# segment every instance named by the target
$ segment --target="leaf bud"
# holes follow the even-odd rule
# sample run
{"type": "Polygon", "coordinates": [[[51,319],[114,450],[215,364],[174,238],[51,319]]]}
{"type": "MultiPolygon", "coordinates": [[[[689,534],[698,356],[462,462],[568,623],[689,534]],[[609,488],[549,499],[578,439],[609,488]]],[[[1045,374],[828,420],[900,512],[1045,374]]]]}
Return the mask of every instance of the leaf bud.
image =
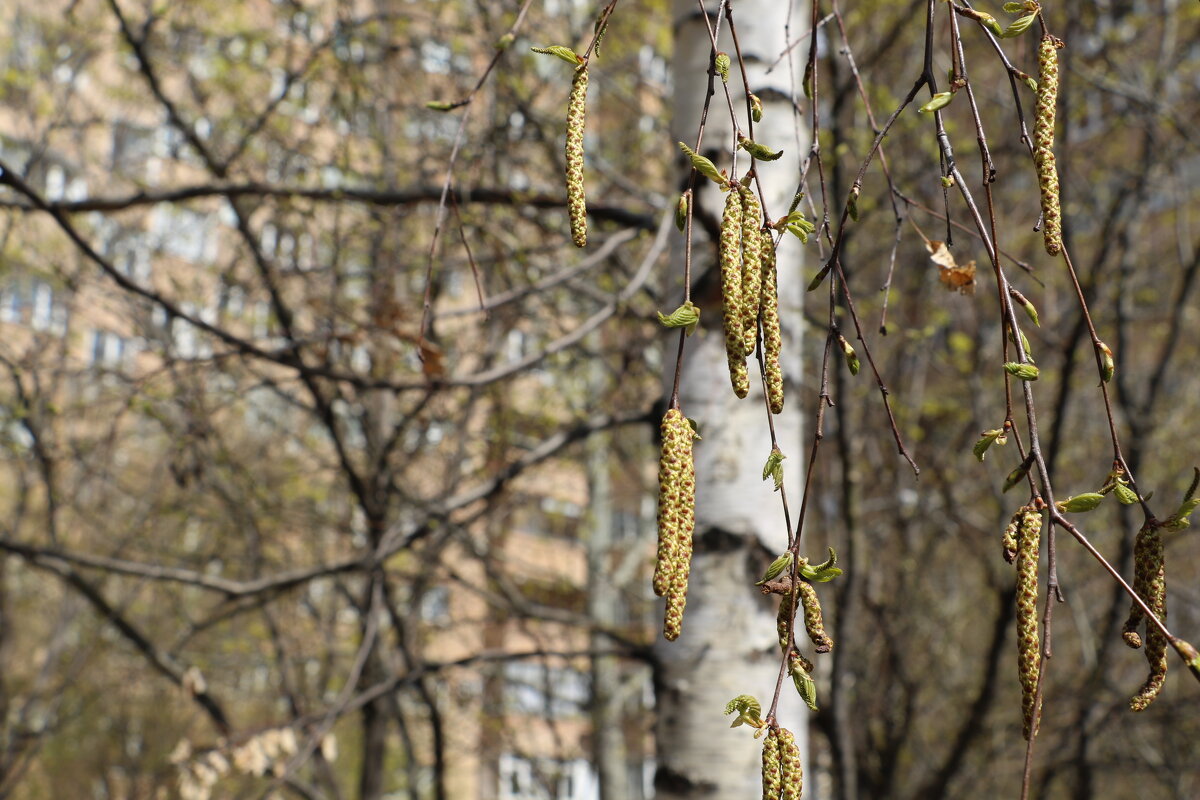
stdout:
{"type": "Polygon", "coordinates": [[[1112,351],[1106,344],[1101,341],[1097,341],[1096,347],[1100,354],[1102,366],[1101,376],[1103,382],[1107,383],[1111,381],[1114,375],[1115,369],[1115,364],[1112,351]]]}
{"type": "Polygon", "coordinates": [[[536,47],[529,48],[536,53],[556,56],[573,66],[577,66],[583,63],[583,59],[570,48],[559,45],[552,45],[544,48],[536,47]]]}
{"type": "Polygon", "coordinates": [[[681,233],[685,230],[689,203],[687,194],[685,193],[680,195],[677,204],[675,214],[675,222],[676,226],[681,233]]]}
{"type": "Polygon", "coordinates": [[[782,155],[784,151],[772,151],[765,146],[757,143],[744,136],[739,138],[738,146],[746,151],[755,159],[766,161],[773,161],[779,159],[782,155]]]}
{"type": "Polygon", "coordinates": [[[1024,364],[1013,362],[1006,362],[1003,367],[1008,373],[1022,380],[1029,381],[1034,381],[1038,380],[1039,374],[1039,370],[1036,366],[1029,364],[1024,364]]]}
{"type": "Polygon", "coordinates": [[[933,95],[929,101],[918,109],[919,112],[924,113],[936,111],[945,107],[950,103],[953,98],[953,92],[941,92],[933,95]]]}
{"type": "Polygon", "coordinates": [[[675,328],[684,327],[688,336],[695,332],[700,317],[699,310],[691,301],[687,301],[668,315],[664,315],[661,311],[656,313],[661,324],[669,328],[675,328]]]}
{"type": "Polygon", "coordinates": [[[684,143],[679,141],[679,147],[690,159],[694,168],[698,170],[701,174],[723,187],[728,187],[729,183],[726,177],[720,173],[713,162],[707,158],[697,153],[684,143]]]}
{"type": "Polygon", "coordinates": [[[763,115],[763,106],[760,98],[756,94],[750,93],[749,98],[751,105],[751,116],[754,122],[761,122],[763,115]]]}
{"type": "Polygon", "coordinates": [[[715,69],[724,84],[728,84],[731,62],[730,56],[725,52],[717,52],[715,59],[715,69]]]}

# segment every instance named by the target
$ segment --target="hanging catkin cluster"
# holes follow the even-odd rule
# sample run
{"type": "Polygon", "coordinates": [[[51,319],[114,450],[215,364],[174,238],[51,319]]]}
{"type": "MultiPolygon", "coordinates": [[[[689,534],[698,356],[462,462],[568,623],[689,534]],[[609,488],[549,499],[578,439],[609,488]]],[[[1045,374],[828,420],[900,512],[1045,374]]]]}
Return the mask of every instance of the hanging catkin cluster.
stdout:
{"type": "Polygon", "coordinates": [[[1040,640],[1037,617],[1038,585],[1038,567],[1042,513],[1031,503],[1020,510],[1020,520],[1016,533],[1016,605],[1018,648],[1018,671],[1022,689],[1024,736],[1027,740],[1036,736],[1040,714],[1037,706],[1036,695],[1040,669],[1040,640]]]}
{"type": "Polygon", "coordinates": [[[1059,195],[1059,185],[1053,148],[1058,82],[1057,50],[1060,42],[1050,36],[1044,36],[1040,42],[1038,51],[1039,71],[1034,137],[1035,150],[1034,155],[1041,193],[1044,241],[1047,252],[1054,257],[1062,250],[1061,214],[1059,195]]]}
{"type": "MultiPolygon", "coordinates": [[[[1166,611],[1165,557],[1162,536],[1157,524],[1147,522],[1138,533],[1135,542],[1135,570],[1134,589],[1159,619],[1165,621],[1166,611]]],[[[1166,637],[1146,619],[1138,605],[1134,603],[1123,629],[1123,638],[1128,645],[1135,648],[1141,647],[1143,642],[1137,631],[1140,624],[1146,621],[1145,654],[1151,670],[1144,685],[1130,701],[1132,711],[1143,711],[1156,699],[1164,684],[1168,666],[1166,637]]]]}
{"type": "Polygon", "coordinates": [[[771,412],[775,414],[782,414],[784,402],[784,390],[780,359],[782,340],[778,303],[776,257],[773,239],[769,230],[764,230],[761,235],[762,239],[761,317],[763,330],[763,350],[768,399],[771,412]]]}
{"type": "Polygon", "coordinates": [[[825,653],[831,651],[833,647],[833,641],[827,634],[824,627],[820,603],[814,587],[806,581],[801,580],[798,587],[804,614],[805,626],[810,639],[814,645],[816,653],[825,653]]]}
{"type": "Polygon", "coordinates": [[[570,226],[574,245],[581,248],[586,245],[587,231],[586,204],[583,179],[584,151],[583,147],[585,127],[586,99],[588,84],[587,63],[582,63],[576,69],[569,98],[565,152],[566,172],[566,185],[570,226]]]}
{"type": "Polygon", "coordinates": [[[746,359],[753,356],[757,344],[760,313],[762,318],[764,359],[770,405],[772,413],[781,413],[783,405],[783,383],[779,360],[782,339],[779,321],[774,243],[769,231],[762,228],[761,207],[753,192],[737,183],[727,194],[720,230],[719,256],[722,290],[723,329],[731,381],[735,394],[740,398],[745,398],[750,390],[746,359]]]}
{"type": "Polygon", "coordinates": [[[659,470],[658,555],[653,581],[654,594],[666,597],[664,637],[673,641],[680,635],[686,599],[694,530],[695,476],[693,457],[693,441],[696,435],[691,425],[678,409],[669,409],[664,417],[661,426],[662,445],[659,470]]]}

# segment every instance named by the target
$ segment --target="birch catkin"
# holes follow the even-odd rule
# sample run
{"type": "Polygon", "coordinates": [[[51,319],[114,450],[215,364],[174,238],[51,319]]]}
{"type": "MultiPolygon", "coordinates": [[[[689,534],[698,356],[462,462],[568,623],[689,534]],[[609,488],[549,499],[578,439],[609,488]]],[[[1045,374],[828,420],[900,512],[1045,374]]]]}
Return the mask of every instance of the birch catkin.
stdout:
{"type": "Polygon", "coordinates": [[[659,467],[658,556],[653,582],[654,593],[667,599],[664,623],[664,637],[671,641],[680,635],[687,590],[694,524],[695,476],[692,450],[695,433],[688,421],[678,409],[669,409],[663,419],[661,426],[662,447],[659,467]]]}
{"type": "Polygon", "coordinates": [[[1022,689],[1024,737],[1028,740],[1036,736],[1040,714],[1035,700],[1040,669],[1040,640],[1037,617],[1038,583],[1038,562],[1040,551],[1040,534],[1042,523],[1042,515],[1033,505],[1023,507],[1017,532],[1016,555],[1017,576],[1016,589],[1018,649],[1018,671],[1022,689]]]}
{"type": "MultiPolygon", "coordinates": [[[[1135,591],[1159,619],[1165,621],[1166,615],[1165,554],[1161,533],[1157,524],[1147,523],[1139,532],[1135,541],[1135,591]]],[[[1130,707],[1135,712],[1145,710],[1157,697],[1163,686],[1168,668],[1167,649],[1167,640],[1155,626],[1146,619],[1145,655],[1151,670],[1146,681],[1138,692],[1130,701],[1130,707]]],[[[1123,632],[1126,643],[1134,647],[1141,646],[1142,642],[1136,631],[1138,624],[1144,620],[1144,615],[1134,603],[1123,632]]]]}
{"type": "Polygon", "coordinates": [[[1046,35],[1040,42],[1038,51],[1039,71],[1034,137],[1035,151],[1034,155],[1041,193],[1044,243],[1047,253],[1053,256],[1058,254],[1062,248],[1061,217],[1058,180],[1055,157],[1053,151],[1058,82],[1057,49],[1060,43],[1052,37],[1046,35]]]}
{"type": "Polygon", "coordinates": [[[742,302],[742,226],[743,214],[741,194],[737,189],[731,189],[727,195],[720,227],[719,258],[722,288],[723,328],[731,381],[735,394],[740,398],[746,397],[750,389],[743,345],[742,302]]]}
{"type": "Polygon", "coordinates": [[[570,226],[574,245],[581,248],[586,245],[587,231],[586,205],[583,176],[584,156],[583,142],[585,129],[586,99],[588,80],[587,63],[576,68],[569,99],[565,153],[566,169],[566,185],[570,226]]]}
{"type": "Polygon", "coordinates": [[[741,188],[739,192],[742,198],[742,276],[741,291],[742,351],[748,357],[752,357],[756,346],[761,295],[762,267],[762,246],[760,212],[760,205],[753,192],[746,188],[741,188]]]}
{"type": "Polygon", "coordinates": [[[827,634],[824,628],[820,603],[814,587],[808,582],[801,580],[798,587],[804,613],[805,627],[810,639],[814,645],[817,653],[829,652],[833,647],[833,641],[827,634]]]}
{"type": "Polygon", "coordinates": [[[799,750],[796,744],[793,733],[785,728],[778,728],[778,742],[781,767],[782,789],[781,800],[800,800],[803,789],[803,773],[799,750]]]}
{"type": "Polygon", "coordinates": [[[779,800],[783,785],[782,780],[778,733],[773,729],[768,731],[764,740],[762,756],[762,792],[763,800],[779,800]]]}
{"type": "Polygon", "coordinates": [[[781,650],[786,654],[790,645],[790,633],[794,617],[794,592],[783,596],[780,603],[777,614],[777,630],[778,640],[781,650]]]}
{"type": "Polygon", "coordinates": [[[782,337],[778,306],[776,254],[770,230],[765,230],[761,232],[762,246],[762,271],[760,307],[763,332],[763,350],[768,399],[770,409],[773,414],[782,414],[784,403],[784,388],[780,360],[782,337]]]}
{"type": "Polygon", "coordinates": [[[1013,563],[1016,557],[1017,547],[1017,532],[1025,509],[1022,507],[1016,511],[1013,515],[1004,531],[1002,539],[1002,549],[1005,560],[1009,563],[1013,563]]]}

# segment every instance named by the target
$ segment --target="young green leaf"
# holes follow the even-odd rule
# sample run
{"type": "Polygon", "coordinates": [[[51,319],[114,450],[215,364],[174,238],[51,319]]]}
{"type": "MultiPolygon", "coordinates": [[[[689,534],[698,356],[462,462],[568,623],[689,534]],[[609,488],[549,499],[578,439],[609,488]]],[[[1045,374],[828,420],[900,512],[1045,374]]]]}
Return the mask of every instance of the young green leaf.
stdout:
{"type": "Polygon", "coordinates": [[[814,712],[819,711],[816,701],[816,684],[812,677],[799,658],[795,658],[789,661],[789,672],[792,678],[795,688],[808,707],[814,712]]]}
{"type": "Polygon", "coordinates": [[[756,159],[766,161],[773,161],[779,159],[782,155],[784,151],[772,151],[765,146],[755,142],[746,137],[741,137],[738,142],[738,146],[747,151],[750,155],[756,159]]]}
{"type": "Polygon", "coordinates": [[[1002,492],[1007,492],[1023,480],[1027,474],[1033,462],[1032,453],[1030,453],[1021,464],[1009,473],[1006,478],[1002,488],[1002,492]]]}
{"type": "Polygon", "coordinates": [[[764,466],[762,476],[762,480],[766,481],[770,478],[774,480],[774,486],[776,491],[780,490],[783,480],[782,461],[787,457],[777,448],[773,448],[764,466]]]}
{"type": "Polygon", "coordinates": [[[583,63],[583,59],[570,48],[559,45],[553,45],[543,48],[535,47],[531,47],[531,50],[536,53],[556,56],[573,66],[577,66],[583,63]]]}
{"type": "Polygon", "coordinates": [[[768,582],[780,576],[786,570],[790,568],[793,560],[793,554],[790,550],[785,552],[773,561],[766,571],[762,579],[754,585],[761,586],[768,582]]]}
{"type": "Polygon", "coordinates": [[[738,716],[729,727],[738,727],[744,723],[756,728],[761,728],[764,723],[761,719],[761,706],[757,699],[749,695],[739,695],[728,703],[724,713],[728,715],[736,712],[738,716]]]}
{"type": "Polygon", "coordinates": [[[1113,494],[1117,497],[1118,501],[1124,505],[1131,505],[1137,503],[1137,495],[1133,490],[1123,483],[1118,482],[1113,485],[1113,494]]]}
{"type": "Polygon", "coordinates": [[[1061,501],[1056,504],[1060,511],[1071,513],[1082,513],[1091,511],[1098,507],[1104,498],[1104,495],[1096,492],[1090,492],[1074,496],[1061,501]]]}
{"type": "Polygon", "coordinates": [[[933,95],[929,101],[918,109],[919,112],[926,113],[939,110],[947,106],[953,98],[953,92],[941,92],[933,95]]]}
{"type": "Polygon", "coordinates": [[[1008,373],[1022,380],[1029,381],[1034,381],[1038,380],[1039,374],[1039,370],[1036,366],[1029,364],[1022,364],[1014,362],[1006,362],[1003,367],[1008,373]]]}
{"type": "Polygon", "coordinates": [[[972,451],[978,461],[983,462],[987,451],[993,444],[998,444],[1002,446],[1006,443],[1007,437],[1003,428],[984,431],[982,436],[975,444],[972,451]]]}
{"type": "Polygon", "coordinates": [[[717,52],[715,59],[715,68],[718,75],[724,84],[728,84],[731,62],[730,56],[725,52],[717,52]]]}
{"type": "Polygon", "coordinates": [[[684,327],[687,335],[694,333],[698,324],[700,314],[698,308],[688,300],[668,315],[664,315],[661,311],[656,313],[661,324],[669,328],[684,327]]]}
{"type": "Polygon", "coordinates": [[[679,141],[679,146],[684,153],[688,155],[694,167],[703,175],[723,187],[727,187],[729,182],[720,172],[712,161],[697,153],[684,143],[679,141]]]}
{"type": "Polygon", "coordinates": [[[810,282],[806,288],[806,291],[811,292],[820,286],[824,279],[829,274],[832,264],[828,262],[816,275],[810,282]]]}
{"type": "Polygon", "coordinates": [[[1000,38],[1008,39],[1018,36],[1025,32],[1032,24],[1037,17],[1037,13],[1032,13],[1021,17],[1015,20],[1000,34],[1000,38]]]}

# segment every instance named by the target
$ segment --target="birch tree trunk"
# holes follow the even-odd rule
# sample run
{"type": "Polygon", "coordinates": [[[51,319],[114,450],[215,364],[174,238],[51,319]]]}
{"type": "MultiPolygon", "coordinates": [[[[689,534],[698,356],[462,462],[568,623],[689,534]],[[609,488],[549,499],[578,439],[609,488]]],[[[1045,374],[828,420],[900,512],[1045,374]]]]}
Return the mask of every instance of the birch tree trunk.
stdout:
{"type": "MultiPolygon", "coordinates": [[[[683,414],[696,420],[703,439],[696,443],[697,519],[693,564],[682,636],[675,643],[659,642],[656,797],[661,798],[753,798],[761,795],[760,768],[761,740],[755,741],[745,728],[730,729],[724,705],[739,693],[756,695],[766,711],[776,684],[781,657],[775,630],[776,597],[764,598],[753,585],[772,558],[786,549],[787,533],[780,498],[760,476],[771,447],[758,368],[750,361],[751,395],[738,401],[730,386],[721,328],[719,298],[697,298],[702,311],[702,330],[687,341],[680,396],[683,414]]],[[[763,101],[765,116],[754,128],[756,141],[786,152],[780,160],[759,165],[766,210],[774,219],[786,213],[798,181],[800,157],[797,141],[807,143],[788,102],[797,88],[807,45],[796,46],[789,63],[786,36],[806,32],[809,20],[799,3],[774,0],[737,0],[734,21],[752,89],[763,101]]],[[[799,509],[801,452],[801,399],[798,395],[800,305],[803,288],[797,241],[785,241],[779,252],[780,311],[784,327],[783,364],[788,393],[784,413],[775,418],[793,514],[799,509]]],[[[674,138],[694,146],[706,90],[711,41],[697,2],[675,0],[674,138]]],[[[720,83],[708,116],[702,151],[723,168],[729,167],[733,133],[720,83]]],[[[794,731],[807,766],[807,719],[804,707],[787,680],[778,714],[780,724],[794,731]]],[[[745,106],[736,53],[727,20],[722,22],[718,45],[734,59],[729,84],[743,129],[745,106]]],[[[719,218],[723,196],[706,180],[696,210],[719,218]]],[[[693,263],[697,271],[713,266],[715,247],[700,234],[694,240],[693,263]]],[[[739,152],[737,175],[743,175],[750,161],[739,152]]],[[[672,274],[682,275],[682,245],[672,274]]],[[[707,3],[712,20],[719,3],[707,3]]]]}

